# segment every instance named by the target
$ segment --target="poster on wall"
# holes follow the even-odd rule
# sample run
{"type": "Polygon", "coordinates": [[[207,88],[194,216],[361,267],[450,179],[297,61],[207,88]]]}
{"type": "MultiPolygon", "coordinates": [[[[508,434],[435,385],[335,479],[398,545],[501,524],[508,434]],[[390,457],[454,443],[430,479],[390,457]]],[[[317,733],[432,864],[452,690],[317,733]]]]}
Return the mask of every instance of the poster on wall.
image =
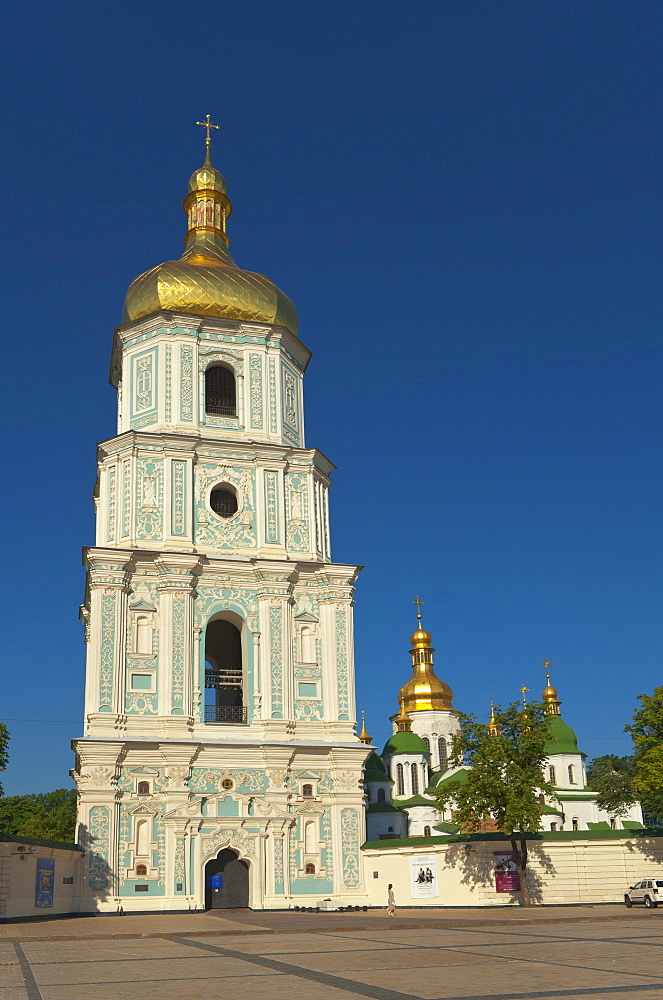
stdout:
{"type": "Polygon", "coordinates": [[[521,887],[520,882],[520,878],[514,858],[513,852],[507,851],[505,852],[494,852],[495,891],[499,893],[508,893],[519,891],[521,887]]]}
{"type": "Polygon", "coordinates": [[[411,896],[414,899],[438,897],[437,861],[436,856],[417,856],[410,859],[411,887],[411,896]]]}
{"type": "Polygon", "coordinates": [[[37,858],[36,881],[36,896],[35,905],[38,907],[53,907],[54,883],[54,859],[49,859],[37,858]]]}

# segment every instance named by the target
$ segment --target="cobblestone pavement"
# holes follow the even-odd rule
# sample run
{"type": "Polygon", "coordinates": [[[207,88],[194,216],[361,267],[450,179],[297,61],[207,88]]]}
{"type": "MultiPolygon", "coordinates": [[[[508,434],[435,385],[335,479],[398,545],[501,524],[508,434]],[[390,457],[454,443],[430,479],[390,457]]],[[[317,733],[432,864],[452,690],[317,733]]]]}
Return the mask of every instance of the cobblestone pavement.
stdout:
{"type": "Polygon", "coordinates": [[[75,921],[79,925],[97,925],[98,935],[57,935],[55,931],[74,921],[51,921],[52,936],[36,936],[37,924],[4,925],[5,939],[0,941],[0,1000],[210,1000],[229,995],[234,1000],[348,1000],[352,998],[444,1000],[525,1000],[531,998],[663,1000],[663,968],[660,959],[663,936],[663,913],[623,911],[607,917],[600,909],[582,919],[572,910],[543,918],[481,912],[447,911],[435,921],[420,911],[408,911],[387,924],[381,913],[346,915],[354,921],[343,926],[338,914],[321,914],[318,923],[299,924],[299,914],[252,914],[213,916],[102,918],[75,921]],[[102,931],[112,922],[124,925],[121,938],[102,931]],[[127,920],[143,925],[125,931],[127,920]]]}

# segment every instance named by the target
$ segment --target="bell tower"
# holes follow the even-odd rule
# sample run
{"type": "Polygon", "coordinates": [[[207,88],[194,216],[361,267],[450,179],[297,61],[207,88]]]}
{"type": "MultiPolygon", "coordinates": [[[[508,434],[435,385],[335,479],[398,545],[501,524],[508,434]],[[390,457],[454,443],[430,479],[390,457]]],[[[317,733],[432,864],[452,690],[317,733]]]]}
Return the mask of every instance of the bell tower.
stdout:
{"type": "Polygon", "coordinates": [[[73,741],[80,801],[79,833],[88,861],[80,909],[132,911],[201,908],[217,897],[206,883],[231,854],[247,870],[250,907],[281,907],[322,898],[364,898],[359,850],[364,834],[362,766],[369,751],[355,734],[352,596],[359,567],[331,563],[328,502],[332,463],[304,438],[303,379],[311,354],[297,336],[297,313],[291,301],[267,277],[240,269],[230,255],[226,223],[232,210],[225,179],[212,163],[209,115],[205,161],[191,177],[184,203],[188,226],[182,258],[163,263],[134,279],[127,293],[122,324],[114,333],[110,378],[118,397],[118,434],[99,445],[96,497],[97,545],[84,551],[87,583],[83,608],[87,653],[84,737],[73,741]]]}

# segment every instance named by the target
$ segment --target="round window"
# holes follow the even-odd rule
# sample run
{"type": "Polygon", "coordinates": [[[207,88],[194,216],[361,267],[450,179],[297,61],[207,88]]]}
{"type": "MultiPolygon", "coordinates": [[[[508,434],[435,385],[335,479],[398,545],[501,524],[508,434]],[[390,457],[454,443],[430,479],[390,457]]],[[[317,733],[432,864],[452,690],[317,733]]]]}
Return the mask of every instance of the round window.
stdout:
{"type": "Polygon", "coordinates": [[[238,508],[237,496],[230,488],[224,487],[212,489],[210,499],[210,505],[213,511],[219,516],[225,518],[230,518],[237,512],[238,508]]]}
{"type": "Polygon", "coordinates": [[[224,790],[230,790],[235,786],[232,780],[228,778],[222,779],[221,785],[224,790]]]}

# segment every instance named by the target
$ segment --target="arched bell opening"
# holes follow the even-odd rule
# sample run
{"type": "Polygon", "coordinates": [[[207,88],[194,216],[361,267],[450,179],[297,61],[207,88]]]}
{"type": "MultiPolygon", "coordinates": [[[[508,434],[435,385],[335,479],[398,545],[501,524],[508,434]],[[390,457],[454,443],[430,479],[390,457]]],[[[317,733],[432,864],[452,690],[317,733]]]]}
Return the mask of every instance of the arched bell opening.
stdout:
{"type": "Polygon", "coordinates": [[[204,654],[205,658],[205,722],[218,723],[244,723],[248,720],[245,704],[245,652],[243,638],[243,623],[237,616],[229,612],[225,612],[209,620],[205,632],[204,654]]]}
{"type": "Polygon", "coordinates": [[[249,903],[249,882],[250,872],[248,862],[240,858],[237,852],[229,848],[224,848],[218,852],[216,857],[208,861],[205,866],[205,910],[224,908],[247,908],[249,903]]]}

